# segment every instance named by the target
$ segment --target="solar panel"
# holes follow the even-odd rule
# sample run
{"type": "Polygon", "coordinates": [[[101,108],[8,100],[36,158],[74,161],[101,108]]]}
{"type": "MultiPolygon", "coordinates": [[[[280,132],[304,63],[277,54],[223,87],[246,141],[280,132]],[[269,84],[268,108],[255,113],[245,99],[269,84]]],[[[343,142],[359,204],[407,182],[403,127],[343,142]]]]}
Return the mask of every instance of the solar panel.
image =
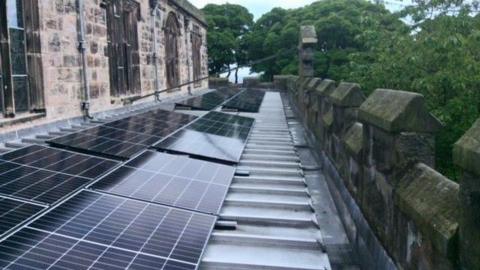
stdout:
{"type": "Polygon", "coordinates": [[[45,207],[33,204],[10,199],[6,198],[0,197],[0,237],[12,229],[25,222],[34,216],[42,211],[45,207]]]}
{"type": "Polygon", "coordinates": [[[239,93],[237,89],[229,88],[224,88],[205,94],[201,96],[191,98],[182,102],[175,103],[177,106],[188,107],[194,110],[211,110],[215,108],[220,105],[228,99],[239,93]]]}
{"type": "Polygon", "coordinates": [[[229,101],[225,104],[224,104],[223,108],[230,109],[235,109],[242,112],[250,112],[254,113],[258,112],[261,105],[265,96],[265,92],[260,90],[247,89],[229,101]]]}
{"type": "Polygon", "coordinates": [[[153,146],[158,149],[170,151],[176,153],[185,153],[197,157],[201,157],[213,160],[224,161],[231,163],[236,163],[239,161],[255,119],[216,112],[211,112],[206,115],[185,128],[153,146]]]}
{"type": "Polygon", "coordinates": [[[164,258],[112,247],[80,239],[73,238],[55,234],[30,228],[24,228],[0,243],[0,267],[3,269],[60,269],[124,269],[157,270],[165,269],[192,270],[196,269],[196,265],[164,258]]]}
{"type": "Polygon", "coordinates": [[[91,188],[132,198],[193,210],[211,214],[218,214],[222,205],[234,175],[235,167],[192,159],[184,156],[176,156],[158,152],[147,151],[94,184],[91,188]]]}
{"type": "Polygon", "coordinates": [[[161,110],[155,110],[118,120],[99,126],[84,130],[48,141],[52,145],[77,151],[117,159],[126,160],[137,154],[194,120],[197,117],[161,110]]]}
{"type": "Polygon", "coordinates": [[[55,203],[72,193],[83,187],[95,179],[117,166],[118,162],[110,160],[79,154],[57,149],[41,146],[34,145],[25,148],[10,152],[0,156],[0,194],[40,203],[51,204],[55,203]]]}
{"type": "Polygon", "coordinates": [[[27,228],[15,234],[0,244],[0,252],[6,255],[0,256],[0,260],[4,266],[15,265],[19,267],[32,265],[45,269],[51,266],[65,267],[69,269],[81,269],[91,267],[100,261],[122,269],[136,269],[135,265],[142,269],[152,265],[153,269],[196,269],[206,244],[216,221],[216,217],[212,215],[207,215],[115,196],[86,191],[82,191],[35,221],[27,228]],[[77,267],[71,267],[71,263],[78,263],[77,267]],[[120,256],[124,260],[117,261],[120,256]],[[84,254],[76,259],[78,254],[84,254]]]}

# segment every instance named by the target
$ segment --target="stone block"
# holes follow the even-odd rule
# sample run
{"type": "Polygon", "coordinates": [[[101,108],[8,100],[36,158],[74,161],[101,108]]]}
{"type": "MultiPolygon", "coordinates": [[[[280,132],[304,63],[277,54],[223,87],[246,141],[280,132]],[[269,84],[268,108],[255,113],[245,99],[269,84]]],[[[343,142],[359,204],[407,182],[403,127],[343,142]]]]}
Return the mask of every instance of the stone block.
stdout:
{"type": "Polygon", "coordinates": [[[357,122],[351,126],[343,137],[344,148],[353,159],[359,161],[361,160],[361,152],[363,148],[363,126],[362,124],[357,122]]]}
{"type": "MultiPolygon", "coordinates": [[[[423,163],[419,163],[411,169],[399,183],[395,192],[395,201],[398,208],[410,219],[414,221],[416,227],[421,231],[423,236],[429,238],[435,248],[444,256],[448,256],[450,252],[454,252],[450,248],[458,229],[459,210],[460,204],[458,199],[459,189],[459,185],[448,179],[423,163]]],[[[405,241],[408,241],[405,235],[405,241]]]]}
{"type": "Polygon", "coordinates": [[[337,88],[330,93],[329,98],[332,103],[340,107],[359,107],[366,99],[360,87],[360,85],[353,83],[341,82],[337,88]]]}
{"type": "Polygon", "coordinates": [[[480,119],[474,123],[474,124],[461,138],[458,142],[455,143],[453,150],[453,156],[455,164],[459,166],[463,169],[470,172],[480,176],[480,119]]]}
{"type": "Polygon", "coordinates": [[[428,133],[433,133],[439,130],[442,126],[440,122],[431,114],[426,109],[424,97],[419,94],[410,92],[382,89],[377,89],[374,93],[370,95],[364,103],[360,106],[359,113],[359,121],[370,124],[390,132],[400,132],[404,131],[428,133]]]}

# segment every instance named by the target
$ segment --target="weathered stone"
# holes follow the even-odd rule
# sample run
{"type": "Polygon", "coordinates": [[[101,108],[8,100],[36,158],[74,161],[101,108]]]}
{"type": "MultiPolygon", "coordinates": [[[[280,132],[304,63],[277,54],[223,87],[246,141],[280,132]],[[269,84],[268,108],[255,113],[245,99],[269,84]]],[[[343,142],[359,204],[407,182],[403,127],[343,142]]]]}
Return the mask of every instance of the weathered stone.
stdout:
{"type": "Polygon", "coordinates": [[[480,176],[480,119],[474,123],[474,124],[461,138],[454,146],[453,151],[453,157],[455,164],[459,166],[465,170],[480,176]]]}
{"type": "Polygon", "coordinates": [[[449,248],[457,232],[459,214],[458,210],[460,206],[458,198],[459,190],[459,185],[448,179],[423,163],[419,163],[412,168],[400,182],[395,192],[397,205],[402,212],[409,218],[413,220],[422,233],[430,239],[437,250],[445,256],[449,254],[449,248]]]}
{"type": "Polygon", "coordinates": [[[243,86],[247,88],[252,87],[257,87],[260,83],[260,78],[258,77],[245,77],[243,80],[243,86]]]}
{"type": "Polygon", "coordinates": [[[314,77],[314,68],[313,70],[314,65],[313,60],[314,62],[314,48],[318,42],[316,35],[315,27],[310,25],[311,26],[302,26],[300,31],[299,52],[299,73],[301,77],[314,77]]]}
{"type": "Polygon", "coordinates": [[[221,87],[228,86],[229,83],[228,78],[209,78],[209,87],[212,88],[216,88],[221,87]]]}
{"type": "Polygon", "coordinates": [[[323,123],[327,128],[332,126],[333,122],[333,112],[334,111],[330,110],[325,114],[323,115],[322,119],[323,123]]]}
{"type": "Polygon", "coordinates": [[[361,152],[363,148],[363,126],[362,124],[357,122],[349,128],[343,138],[343,141],[345,145],[345,148],[349,153],[351,155],[357,160],[360,160],[361,154],[361,152]]]}
{"type": "Polygon", "coordinates": [[[439,130],[442,126],[440,122],[431,114],[426,109],[424,97],[419,94],[410,92],[382,89],[377,89],[361,106],[359,110],[359,119],[363,122],[376,126],[390,132],[398,132],[405,131],[429,133],[433,133],[439,130]]]}
{"type": "Polygon", "coordinates": [[[313,25],[310,25],[306,26],[301,26],[301,31],[300,29],[301,35],[301,43],[304,44],[316,44],[318,41],[316,31],[314,26],[313,25]]]}
{"type": "Polygon", "coordinates": [[[335,90],[330,93],[329,97],[332,103],[338,106],[345,107],[358,107],[364,102],[366,98],[358,84],[342,82],[335,90]]]}
{"type": "Polygon", "coordinates": [[[315,92],[322,96],[329,96],[335,89],[335,81],[328,79],[324,79],[317,87],[315,92]]]}
{"type": "Polygon", "coordinates": [[[309,90],[315,90],[318,85],[319,84],[320,84],[322,80],[319,78],[314,78],[308,83],[307,88],[309,90]]]}

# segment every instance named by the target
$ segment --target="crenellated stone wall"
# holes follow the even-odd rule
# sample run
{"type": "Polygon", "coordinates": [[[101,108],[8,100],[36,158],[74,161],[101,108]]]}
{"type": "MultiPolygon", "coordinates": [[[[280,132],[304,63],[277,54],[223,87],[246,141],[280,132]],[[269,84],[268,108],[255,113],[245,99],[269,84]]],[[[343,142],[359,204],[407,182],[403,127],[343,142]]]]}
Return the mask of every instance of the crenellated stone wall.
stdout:
{"type": "Polygon", "coordinates": [[[480,269],[480,169],[480,120],[455,147],[455,162],[466,171],[460,185],[435,171],[434,156],[435,135],[443,125],[426,109],[424,97],[416,93],[383,89],[378,89],[366,98],[358,84],[292,76],[275,76],[274,85],[285,93],[308,130],[319,155],[323,160],[323,169],[333,194],[338,194],[343,208],[347,209],[354,225],[344,220],[350,239],[356,248],[366,269],[476,269],[480,269]]]}

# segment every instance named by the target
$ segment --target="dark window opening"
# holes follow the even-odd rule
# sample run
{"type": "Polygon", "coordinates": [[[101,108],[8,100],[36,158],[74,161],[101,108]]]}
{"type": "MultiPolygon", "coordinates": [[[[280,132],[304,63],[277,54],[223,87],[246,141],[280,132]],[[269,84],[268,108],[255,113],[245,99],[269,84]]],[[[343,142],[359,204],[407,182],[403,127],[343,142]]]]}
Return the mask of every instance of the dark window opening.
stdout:
{"type": "Polygon", "coordinates": [[[199,88],[202,84],[202,82],[201,81],[197,81],[201,78],[201,53],[202,41],[202,37],[199,26],[195,25],[193,28],[192,37],[191,39],[192,43],[192,52],[193,74],[193,78],[195,82],[194,86],[199,88]]]}
{"type": "Polygon", "coordinates": [[[132,95],[141,93],[140,62],[138,40],[137,24],[140,17],[140,11],[139,4],[131,0],[119,0],[115,1],[107,1],[106,6],[107,12],[108,46],[111,95],[116,97],[132,95]]]}
{"type": "Polygon", "coordinates": [[[13,117],[15,114],[25,112],[44,112],[43,90],[40,43],[38,32],[39,28],[38,7],[38,2],[34,0],[9,0],[0,2],[0,99],[2,114],[4,116],[13,117]]]}
{"type": "Polygon", "coordinates": [[[180,28],[175,14],[171,12],[168,16],[165,27],[165,43],[166,51],[165,58],[167,82],[167,88],[173,88],[178,86],[179,84],[178,56],[178,37],[180,34],[180,28]]]}

